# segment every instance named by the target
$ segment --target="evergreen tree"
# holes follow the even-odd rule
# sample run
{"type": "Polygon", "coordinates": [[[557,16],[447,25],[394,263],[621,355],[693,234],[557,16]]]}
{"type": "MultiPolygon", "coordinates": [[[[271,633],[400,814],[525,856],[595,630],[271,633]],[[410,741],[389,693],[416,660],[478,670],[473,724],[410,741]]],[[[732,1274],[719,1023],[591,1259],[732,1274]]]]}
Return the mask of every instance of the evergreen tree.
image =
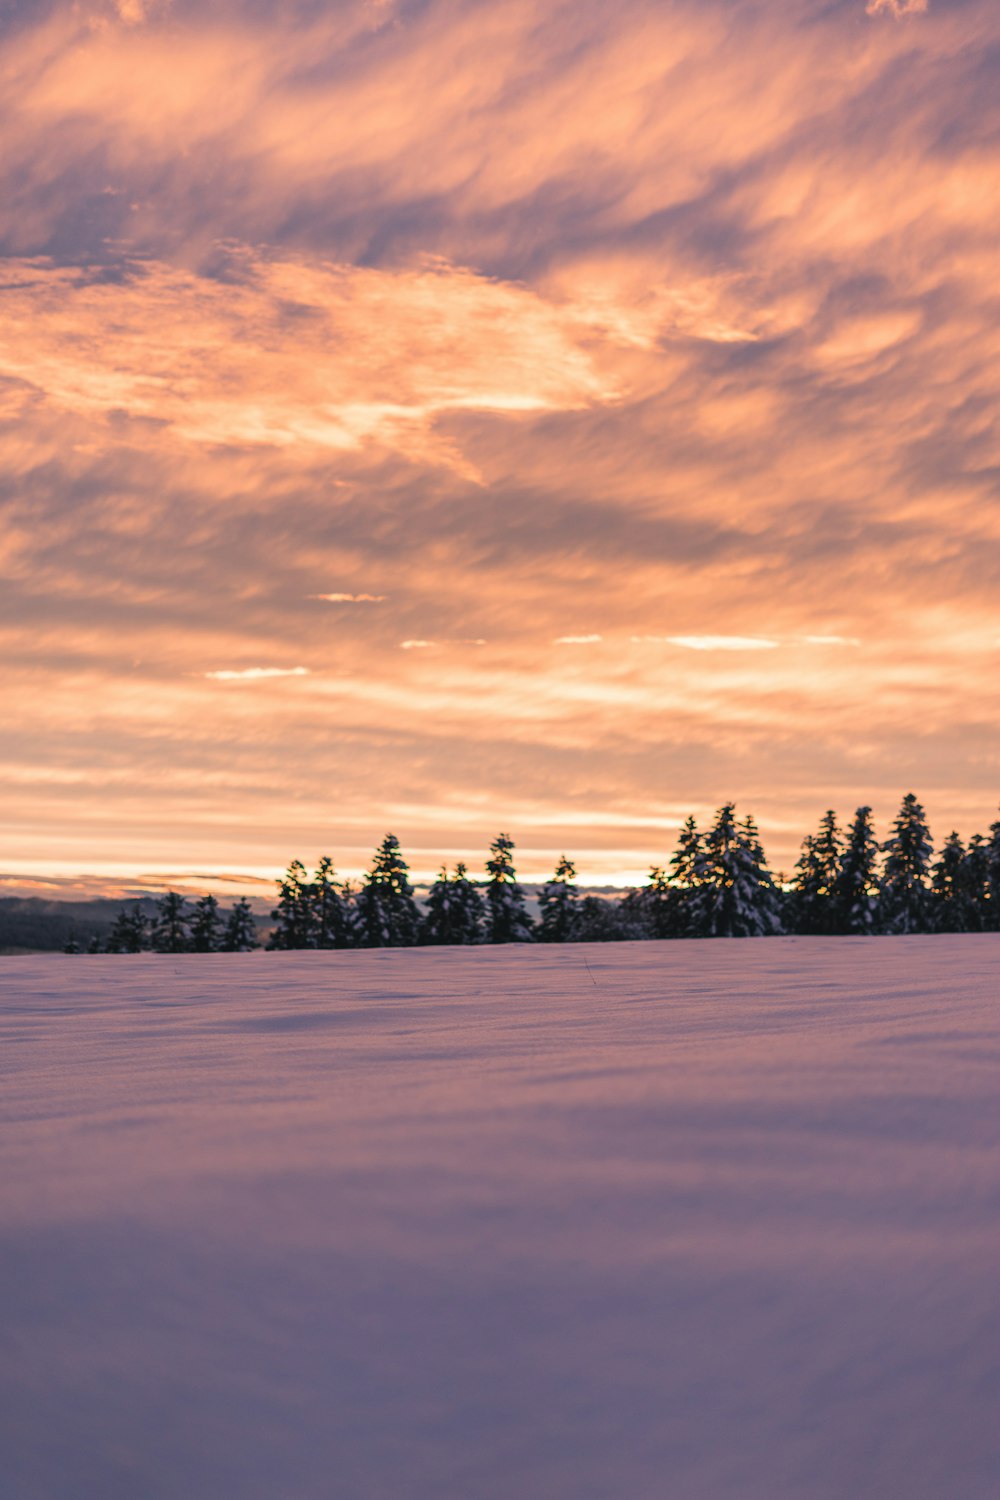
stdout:
{"type": "Polygon", "coordinates": [[[333,861],[325,855],[320,861],[310,889],[314,924],[315,946],[321,949],[342,949],[350,946],[352,936],[349,909],[345,902],[343,891],[336,883],[333,861]]]}
{"type": "Polygon", "coordinates": [[[408,878],[408,866],[402,857],[399,842],[393,834],[387,834],[375,854],[372,866],[358,895],[356,904],[362,944],[367,947],[402,947],[414,945],[418,937],[419,915],[408,878]]]}
{"type": "Polygon", "coordinates": [[[987,871],[984,898],[984,913],[983,926],[985,931],[1000,931],[1000,819],[991,824],[989,837],[985,847],[985,856],[987,871]]]}
{"type": "Polygon", "coordinates": [[[661,866],[651,866],[647,884],[640,893],[643,916],[644,936],[655,939],[665,939],[679,935],[678,929],[682,921],[686,923],[686,913],[682,919],[680,906],[681,894],[671,883],[667,873],[661,866]]]}
{"type": "Polygon", "coordinates": [[[486,888],[486,932],[488,941],[495,944],[531,941],[533,934],[531,920],[525,907],[523,892],[517,881],[512,855],[515,846],[508,834],[500,833],[490,847],[490,859],[485,863],[489,878],[486,888]]]}
{"type": "Polygon", "coordinates": [[[662,937],[670,936],[685,937],[700,935],[698,929],[703,914],[698,894],[702,876],[702,838],[693,816],[688,816],[679,833],[677,846],[670,860],[672,887],[667,884],[660,871],[654,870],[651,878],[654,884],[659,886],[657,905],[659,909],[654,921],[654,935],[662,937]]]}
{"type": "Polygon", "coordinates": [[[455,934],[454,942],[469,945],[481,943],[484,937],[485,907],[482,892],[478,884],[469,879],[466,865],[460,861],[455,868],[450,901],[455,934]]]}
{"type": "Polygon", "coordinates": [[[848,831],[846,846],[842,855],[833,890],[834,930],[841,933],[871,934],[876,927],[880,888],[877,873],[879,848],[874,832],[871,806],[858,807],[853,824],[848,831]]]}
{"type": "Polygon", "coordinates": [[[629,935],[623,922],[622,917],[627,897],[620,901],[605,899],[591,893],[580,900],[577,914],[576,941],[588,943],[618,941],[629,935]]]}
{"type": "Polygon", "coordinates": [[[537,935],[538,941],[563,943],[573,941],[577,935],[579,909],[579,893],[575,884],[576,872],[574,864],[563,854],[558,861],[552,879],[544,884],[539,897],[540,919],[537,935]]]}
{"type": "Polygon", "coordinates": [[[948,837],[932,870],[932,902],[931,925],[935,931],[952,933],[973,930],[978,913],[973,910],[967,883],[967,855],[958,833],[954,830],[948,837]]]}
{"type": "Polygon", "coordinates": [[[834,894],[839,874],[843,852],[842,841],[834,810],[828,810],[822,817],[818,833],[814,836],[807,836],[802,845],[802,852],[795,868],[791,906],[795,931],[808,934],[827,934],[837,931],[838,919],[834,894]]]}
{"type": "Polygon", "coordinates": [[[458,862],[453,876],[449,877],[446,864],[442,866],[437,879],[430,888],[421,925],[421,942],[434,945],[471,945],[482,941],[483,911],[482,896],[477,886],[468,879],[467,868],[464,863],[458,862]]]}
{"type": "MultiPolygon", "coordinates": [[[[147,943],[147,920],[139,902],[134,902],[129,910],[123,907],[119,912],[109,934],[107,942],[107,952],[113,954],[134,954],[143,951],[147,943]]],[[[95,951],[101,951],[99,947],[95,951]]]]}
{"type": "Polygon", "coordinates": [[[933,848],[923,809],[914,794],[910,793],[904,797],[899,813],[894,821],[892,835],[882,847],[886,856],[881,895],[881,925],[886,932],[900,934],[928,931],[930,926],[930,907],[928,874],[933,848]]]}
{"type": "Polygon", "coordinates": [[[456,935],[456,922],[452,903],[453,883],[448,874],[447,864],[443,864],[437,878],[428,891],[425,911],[420,924],[420,939],[424,944],[447,946],[462,941],[456,935]]]}
{"type": "Polygon", "coordinates": [[[305,867],[298,859],[289,864],[285,877],[278,882],[279,896],[277,906],[272,910],[271,917],[275,924],[267,945],[270,950],[298,950],[315,948],[317,944],[317,928],[313,889],[308,880],[305,867]]]}
{"type": "Polygon", "coordinates": [[[232,908],[227,919],[222,941],[222,950],[226,952],[247,952],[259,947],[256,923],[248,900],[244,897],[239,899],[232,908]]]}
{"type": "Polygon", "coordinates": [[[220,951],[222,940],[222,920],[217,899],[209,893],[196,902],[190,925],[190,936],[189,941],[191,951],[201,953],[211,953],[220,951]]]}
{"type": "Polygon", "coordinates": [[[180,954],[189,950],[188,914],[184,897],[175,892],[170,891],[157,900],[150,938],[153,951],[160,953],[180,954]]]}
{"type": "MultiPolygon", "coordinates": [[[[617,904],[616,916],[621,938],[629,940],[644,940],[653,936],[652,927],[652,915],[650,911],[650,886],[638,888],[630,888],[617,904]]],[[[650,879],[665,879],[664,872],[657,867],[652,867],[650,879]]]]}
{"type": "Polygon", "coordinates": [[[699,861],[699,884],[695,909],[699,935],[722,937],[760,936],[781,932],[780,897],[766,863],[755,823],[750,816],[737,826],[734,805],[728,802],[718,811],[714,825],[705,838],[699,861]]]}
{"type": "Polygon", "coordinates": [[[969,926],[967,930],[976,931],[989,930],[990,910],[989,879],[989,846],[981,834],[976,834],[970,839],[962,869],[962,883],[965,907],[968,914],[969,926]]]}

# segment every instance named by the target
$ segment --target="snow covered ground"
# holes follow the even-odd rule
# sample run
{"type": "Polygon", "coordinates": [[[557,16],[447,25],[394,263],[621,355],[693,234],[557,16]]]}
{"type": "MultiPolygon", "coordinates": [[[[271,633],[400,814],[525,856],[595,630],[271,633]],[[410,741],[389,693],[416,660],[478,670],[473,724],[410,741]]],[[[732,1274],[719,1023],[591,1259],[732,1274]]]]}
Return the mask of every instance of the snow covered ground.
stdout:
{"type": "Polygon", "coordinates": [[[800,939],[523,949],[0,960],[0,1494],[19,1500],[998,1500],[1000,1479],[1000,937],[800,939]]]}

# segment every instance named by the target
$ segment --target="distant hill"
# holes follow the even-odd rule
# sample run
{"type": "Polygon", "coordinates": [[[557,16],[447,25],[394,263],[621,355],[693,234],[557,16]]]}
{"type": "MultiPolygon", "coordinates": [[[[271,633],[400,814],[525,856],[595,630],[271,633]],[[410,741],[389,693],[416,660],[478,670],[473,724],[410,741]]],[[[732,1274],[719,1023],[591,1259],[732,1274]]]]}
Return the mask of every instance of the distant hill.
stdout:
{"type": "MultiPolygon", "coordinates": [[[[71,938],[85,951],[94,936],[104,942],[115,919],[125,902],[120,899],[99,899],[81,902],[63,902],[39,898],[0,898],[0,954],[62,951],[71,938]]],[[[140,904],[150,916],[155,909],[155,901],[145,897],[140,904]]]]}

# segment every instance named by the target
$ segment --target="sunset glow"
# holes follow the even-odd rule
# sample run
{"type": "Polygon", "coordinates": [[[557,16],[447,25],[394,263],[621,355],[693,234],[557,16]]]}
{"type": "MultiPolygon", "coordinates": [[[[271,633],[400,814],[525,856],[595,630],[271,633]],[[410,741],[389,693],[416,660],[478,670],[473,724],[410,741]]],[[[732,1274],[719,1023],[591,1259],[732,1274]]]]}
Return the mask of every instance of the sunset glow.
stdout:
{"type": "Polygon", "coordinates": [[[387,828],[397,833],[417,876],[462,857],[477,870],[496,830],[510,828],[525,878],[546,874],[564,848],[587,881],[635,880],[672,849],[680,821],[731,800],[756,815],[774,869],[787,868],[823,809],[871,804],[882,828],[907,789],[922,795],[936,837],[987,827],[1000,800],[1000,305],[996,288],[1000,15],[993,1],[630,0],[287,3],[175,0],[13,0],[0,25],[0,634],[4,663],[0,876],[22,890],[79,876],[267,879],[295,855],[355,874],[387,828]]]}

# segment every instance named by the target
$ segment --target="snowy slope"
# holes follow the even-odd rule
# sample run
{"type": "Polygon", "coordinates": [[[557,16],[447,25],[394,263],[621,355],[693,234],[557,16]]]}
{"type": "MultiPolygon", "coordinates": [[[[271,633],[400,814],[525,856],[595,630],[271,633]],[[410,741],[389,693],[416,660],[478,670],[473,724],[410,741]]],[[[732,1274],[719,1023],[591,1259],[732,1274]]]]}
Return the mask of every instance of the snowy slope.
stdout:
{"type": "Polygon", "coordinates": [[[869,1500],[998,1500],[1000,1471],[1000,938],[800,939],[523,949],[0,960],[0,1492],[6,1500],[869,1500]]]}

